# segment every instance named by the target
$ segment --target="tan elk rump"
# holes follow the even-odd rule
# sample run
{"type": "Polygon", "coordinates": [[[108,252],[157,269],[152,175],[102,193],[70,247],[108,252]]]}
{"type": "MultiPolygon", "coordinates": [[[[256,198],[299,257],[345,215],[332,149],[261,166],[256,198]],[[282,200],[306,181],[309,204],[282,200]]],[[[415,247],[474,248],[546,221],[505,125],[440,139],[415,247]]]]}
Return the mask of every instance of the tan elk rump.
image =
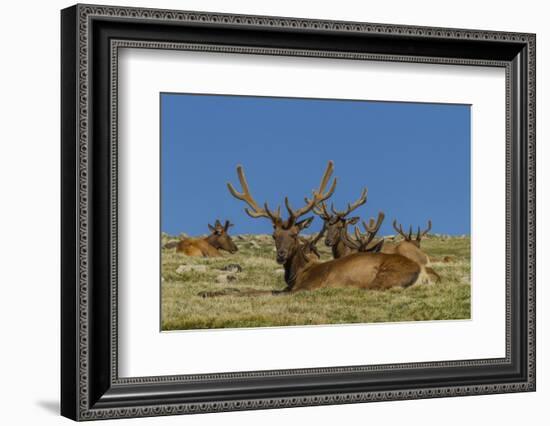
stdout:
{"type": "Polygon", "coordinates": [[[396,220],[393,221],[393,226],[395,230],[403,239],[397,243],[385,243],[382,249],[382,253],[397,254],[408,258],[420,265],[422,269],[426,272],[428,276],[435,278],[436,281],[440,281],[440,276],[435,272],[431,266],[429,258],[420,247],[422,238],[431,230],[432,224],[431,220],[428,220],[428,226],[425,230],[421,230],[419,226],[415,238],[413,236],[412,226],[410,226],[408,234],[405,232],[400,224],[398,225],[396,220]]]}
{"type": "MultiPolygon", "coordinates": [[[[308,213],[315,207],[326,200],[333,194],[337,181],[335,177],[328,191],[326,189],[333,172],[333,164],[330,160],[323,176],[319,187],[300,209],[294,210],[286,196],[285,205],[288,212],[288,219],[282,219],[280,206],[274,211],[270,210],[266,202],[261,208],[252,196],[242,166],[237,166],[237,172],[243,193],[237,191],[229,182],[228,187],[231,194],[248,205],[244,212],[254,218],[262,217],[271,220],[273,227],[273,236],[276,248],[276,261],[284,266],[287,291],[291,292],[324,288],[352,287],[366,289],[385,289],[393,287],[406,287],[415,283],[420,273],[420,266],[411,260],[398,254],[387,254],[360,252],[325,262],[318,261],[310,252],[306,244],[300,240],[299,233],[311,224],[313,217],[299,220],[303,215],[308,213]]],[[[254,291],[246,294],[278,293],[272,292],[254,291]]]]}
{"type": "Polygon", "coordinates": [[[176,246],[176,252],[184,254],[188,256],[201,257],[218,257],[222,256],[220,249],[234,254],[238,249],[232,240],[228,233],[229,227],[234,226],[227,220],[223,226],[219,220],[216,220],[214,227],[209,224],[208,225],[211,234],[203,238],[185,238],[178,242],[176,246]]]}

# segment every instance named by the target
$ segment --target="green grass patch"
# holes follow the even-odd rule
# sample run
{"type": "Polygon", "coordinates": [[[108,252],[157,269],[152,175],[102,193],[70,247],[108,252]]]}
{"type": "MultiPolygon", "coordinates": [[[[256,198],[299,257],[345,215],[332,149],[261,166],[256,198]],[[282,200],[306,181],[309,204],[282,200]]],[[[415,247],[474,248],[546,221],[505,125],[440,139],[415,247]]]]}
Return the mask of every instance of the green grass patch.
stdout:
{"type": "MultiPolygon", "coordinates": [[[[193,258],[176,253],[174,249],[162,249],[162,330],[171,330],[279,326],[412,321],[469,319],[471,314],[470,263],[470,237],[431,236],[422,241],[422,247],[432,260],[432,267],[443,278],[440,284],[418,285],[405,289],[398,288],[384,291],[353,289],[326,289],[282,295],[230,296],[202,298],[199,292],[224,290],[228,288],[251,288],[259,290],[280,290],[286,287],[281,266],[275,262],[274,243],[269,235],[244,235],[233,238],[240,250],[235,255],[226,254],[221,258],[193,258]],[[239,264],[243,271],[235,274],[237,280],[226,283],[218,281],[224,273],[221,269],[230,264],[239,264]],[[197,270],[176,273],[180,265],[198,266],[197,270]]],[[[329,260],[332,256],[327,248],[319,244],[322,254],[322,260],[329,260]]],[[[163,241],[170,238],[163,235],[163,241]]]]}

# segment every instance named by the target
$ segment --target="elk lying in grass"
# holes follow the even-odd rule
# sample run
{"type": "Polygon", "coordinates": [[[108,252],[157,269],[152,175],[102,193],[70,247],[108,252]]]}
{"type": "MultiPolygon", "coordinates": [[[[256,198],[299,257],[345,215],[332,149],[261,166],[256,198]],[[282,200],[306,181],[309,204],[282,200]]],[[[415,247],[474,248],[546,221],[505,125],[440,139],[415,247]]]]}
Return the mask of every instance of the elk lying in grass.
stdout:
{"type": "MultiPolygon", "coordinates": [[[[331,203],[331,212],[329,212],[325,202],[321,202],[319,206],[314,207],[313,211],[323,220],[326,231],[325,245],[331,248],[334,260],[359,251],[351,245],[345,243],[345,239],[349,240],[348,231],[348,225],[354,225],[359,221],[360,217],[348,217],[349,214],[360,206],[366,203],[367,197],[367,188],[364,188],[358,200],[352,204],[348,203],[347,209],[343,211],[336,210],[331,203]]],[[[364,252],[379,252],[384,241],[382,241],[372,246],[363,248],[364,252]]]]}
{"type": "MultiPolygon", "coordinates": [[[[314,218],[299,219],[333,194],[336,186],[336,177],[327,192],[326,188],[333,172],[332,160],[328,165],[318,189],[313,191],[312,199],[306,199],[306,205],[296,211],[292,208],[287,197],[284,202],[289,215],[287,219],[282,219],[280,206],[274,211],[270,210],[266,202],[262,209],[251,195],[242,167],[238,165],[237,172],[243,193],[239,192],[228,182],[228,188],[232,195],[248,205],[244,212],[256,219],[262,217],[271,220],[273,227],[273,237],[275,242],[277,263],[284,265],[287,288],[282,292],[291,292],[324,288],[351,287],[367,289],[385,289],[398,286],[406,287],[416,283],[420,273],[419,265],[407,258],[397,254],[387,254],[359,252],[325,262],[320,262],[309,253],[307,245],[300,240],[299,233],[310,225],[314,218]]],[[[277,294],[275,291],[257,291],[242,294],[277,294]]],[[[217,293],[203,293],[204,296],[221,294],[217,293]]]]}
{"type": "Polygon", "coordinates": [[[420,244],[423,237],[431,230],[432,224],[431,220],[428,220],[428,227],[422,231],[419,226],[415,237],[413,239],[413,231],[411,225],[407,234],[402,227],[395,219],[393,222],[393,227],[398,234],[404,239],[397,243],[386,243],[382,249],[382,253],[395,254],[399,254],[412,260],[423,268],[429,276],[434,277],[436,281],[440,281],[440,276],[430,267],[430,259],[421,249],[420,244]]]}
{"type": "Polygon", "coordinates": [[[185,238],[178,242],[176,248],[176,252],[182,253],[188,256],[201,257],[218,257],[222,256],[220,250],[224,250],[234,254],[238,249],[228,233],[228,228],[234,225],[226,220],[224,225],[217,219],[214,226],[208,224],[208,227],[211,232],[211,234],[204,238],[185,238]]]}

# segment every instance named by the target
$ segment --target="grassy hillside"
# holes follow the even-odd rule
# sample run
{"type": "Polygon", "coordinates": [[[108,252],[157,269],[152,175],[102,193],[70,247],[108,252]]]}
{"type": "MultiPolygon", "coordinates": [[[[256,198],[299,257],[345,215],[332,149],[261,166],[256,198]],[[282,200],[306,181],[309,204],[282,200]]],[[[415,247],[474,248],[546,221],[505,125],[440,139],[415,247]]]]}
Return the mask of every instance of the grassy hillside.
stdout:
{"type": "MultiPolygon", "coordinates": [[[[380,291],[353,289],[327,289],[276,296],[230,296],[203,298],[198,293],[205,291],[216,291],[232,288],[238,289],[249,288],[261,290],[285,289],[282,267],[275,262],[274,244],[270,235],[240,235],[233,238],[239,249],[235,255],[226,254],[223,258],[191,258],[178,253],[173,249],[162,249],[162,330],[303,325],[461,319],[470,319],[470,237],[452,237],[431,235],[422,241],[422,247],[431,258],[433,268],[443,278],[441,283],[380,291]],[[230,268],[236,264],[243,270],[235,273],[236,267],[230,268]]],[[[331,258],[328,249],[319,243],[323,261],[331,258]]],[[[174,239],[163,234],[163,242],[174,239]]]]}

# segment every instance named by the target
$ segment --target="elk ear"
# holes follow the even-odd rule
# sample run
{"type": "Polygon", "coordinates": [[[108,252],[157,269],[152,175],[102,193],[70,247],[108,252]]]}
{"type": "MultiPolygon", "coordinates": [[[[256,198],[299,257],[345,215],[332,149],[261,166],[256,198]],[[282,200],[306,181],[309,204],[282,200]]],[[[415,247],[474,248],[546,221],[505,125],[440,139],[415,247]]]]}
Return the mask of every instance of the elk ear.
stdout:
{"type": "Polygon", "coordinates": [[[211,226],[213,225],[208,224],[208,227],[211,232],[215,232],[216,231],[215,227],[211,226]]]}
{"type": "Polygon", "coordinates": [[[360,217],[351,217],[353,218],[349,218],[346,222],[347,222],[347,224],[351,225],[355,225],[360,219],[360,217]]]}
{"type": "Polygon", "coordinates": [[[312,217],[307,218],[296,223],[295,225],[301,230],[308,228],[311,224],[314,219],[313,215],[312,217]]]}

